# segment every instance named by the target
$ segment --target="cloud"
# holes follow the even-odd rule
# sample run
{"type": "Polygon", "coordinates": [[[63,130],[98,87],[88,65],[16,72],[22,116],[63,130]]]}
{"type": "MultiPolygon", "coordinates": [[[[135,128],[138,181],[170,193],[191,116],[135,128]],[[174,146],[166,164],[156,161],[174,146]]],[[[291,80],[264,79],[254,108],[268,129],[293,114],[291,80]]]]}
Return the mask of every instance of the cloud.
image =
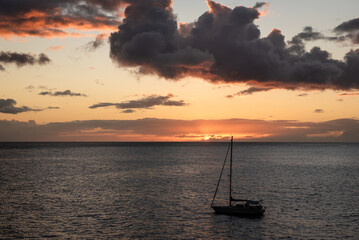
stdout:
{"type": "Polygon", "coordinates": [[[36,88],[32,85],[30,85],[24,88],[29,91],[30,92],[31,92],[36,88]]]}
{"type": "Polygon", "coordinates": [[[226,142],[230,141],[230,136],[214,135],[216,134],[211,135],[205,134],[197,135],[193,134],[190,134],[186,135],[178,135],[174,137],[181,139],[191,140],[191,139],[195,141],[200,139],[203,141],[220,142],[226,141],[226,142]]]}
{"type": "Polygon", "coordinates": [[[64,91],[58,91],[54,92],[50,91],[44,91],[39,93],[39,95],[43,95],[43,96],[47,95],[52,96],[72,96],[70,97],[76,96],[87,97],[87,95],[85,94],[72,92],[71,90],[66,90],[64,91]]]}
{"type": "Polygon", "coordinates": [[[5,69],[0,63],[0,71],[5,71],[5,69]]]}
{"type": "Polygon", "coordinates": [[[256,92],[264,92],[272,90],[274,88],[264,87],[251,87],[242,91],[240,91],[232,95],[225,96],[228,98],[231,98],[235,96],[251,95],[252,94],[256,92]]]}
{"type": "Polygon", "coordinates": [[[315,109],[314,112],[317,113],[324,113],[324,110],[322,109],[315,109]]]}
{"type": "Polygon", "coordinates": [[[349,92],[347,93],[342,93],[338,95],[340,96],[354,96],[359,95],[359,92],[349,92]]]}
{"type": "Polygon", "coordinates": [[[131,109],[127,109],[121,112],[124,113],[132,113],[136,111],[131,109]]]}
{"type": "Polygon", "coordinates": [[[308,26],[303,33],[288,43],[284,42],[285,36],[276,28],[267,36],[261,37],[260,31],[254,21],[261,15],[258,9],[239,6],[232,9],[211,0],[207,0],[210,10],[201,15],[194,23],[178,26],[171,7],[171,1],[146,0],[148,1],[131,1],[125,11],[125,18],[120,26],[118,32],[113,32],[110,37],[110,56],[119,66],[132,67],[137,67],[140,74],[154,74],[167,79],[178,79],[188,76],[203,78],[213,83],[246,83],[255,86],[290,89],[359,89],[359,81],[357,77],[359,73],[359,50],[354,50],[346,54],[344,61],[332,59],[330,53],[317,47],[313,47],[310,51],[305,51],[304,39],[317,39],[323,36],[319,33],[315,32],[308,26]]]}
{"type": "Polygon", "coordinates": [[[342,36],[326,36],[323,34],[319,32],[315,32],[311,26],[306,26],[301,33],[299,33],[295,36],[292,39],[289,43],[297,44],[301,44],[303,47],[304,49],[304,43],[300,41],[309,41],[322,40],[335,41],[340,42],[345,40],[346,39],[342,36]]]}
{"type": "Polygon", "coordinates": [[[85,45],[85,49],[89,51],[94,51],[96,50],[103,45],[104,45],[106,37],[109,35],[105,34],[98,34],[95,39],[95,40],[89,42],[85,45]]]}
{"type": "Polygon", "coordinates": [[[296,96],[302,97],[310,95],[307,93],[301,93],[303,94],[299,94],[296,96]]]}
{"type": "Polygon", "coordinates": [[[165,0],[161,1],[155,0],[150,0],[146,1],[132,1],[125,11],[125,16],[124,23],[119,26],[119,31],[111,34],[110,39],[111,50],[110,55],[113,60],[122,66],[141,66],[139,72],[150,74],[155,73],[166,78],[176,79],[185,76],[191,72],[195,74],[209,62],[213,62],[213,57],[211,54],[191,46],[188,41],[179,34],[177,27],[177,23],[173,14],[170,0],[165,0]]]}
{"type": "Polygon", "coordinates": [[[322,33],[318,32],[314,32],[312,27],[308,26],[303,29],[303,32],[300,33],[293,37],[294,39],[291,41],[296,41],[300,40],[311,41],[315,40],[324,39],[326,38],[322,33]]]}
{"type": "Polygon", "coordinates": [[[63,46],[51,46],[47,48],[46,51],[57,51],[63,49],[63,46]]]}
{"type": "Polygon", "coordinates": [[[104,86],[104,83],[97,79],[96,78],[95,82],[97,85],[104,86]]]}
{"type": "Polygon", "coordinates": [[[152,107],[161,105],[164,106],[184,106],[188,104],[181,100],[177,101],[173,100],[169,100],[175,96],[172,94],[168,94],[167,96],[153,95],[136,100],[132,100],[119,103],[101,103],[95,104],[89,107],[89,108],[93,109],[97,108],[114,106],[119,109],[125,109],[122,113],[131,113],[135,111],[132,109],[151,109],[152,107]]]}
{"type": "Polygon", "coordinates": [[[0,99],[0,113],[11,114],[16,114],[24,112],[35,111],[41,111],[44,109],[33,109],[26,106],[18,107],[14,106],[18,103],[15,100],[11,99],[0,99]]]}
{"type": "Polygon", "coordinates": [[[119,11],[123,5],[131,0],[62,0],[40,1],[16,0],[0,0],[0,36],[4,37],[15,36],[20,36],[24,37],[29,36],[49,37],[60,36],[78,36],[79,32],[68,32],[71,30],[79,31],[84,30],[114,30],[120,22],[119,11]]]}
{"type": "Polygon", "coordinates": [[[49,92],[56,89],[54,88],[51,89],[46,86],[39,85],[36,87],[32,85],[30,85],[24,88],[29,91],[30,92],[31,92],[36,89],[39,89],[43,91],[46,90],[48,92],[49,92]]]}
{"type": "Polygon", "coordinates": [[[359,31],[359,18],[355,18],[348,21],[344,22],[337,26],[334,30],[338,32],[348,32],[359,31]]]}
{"type": "MultiPolygon", "coordinates": [[[[32,65],[36,64],[43,65],[50,63],[51,61],[48,56],[42,53],[37,56],[35,55],[23,53],[11,52],[7,52],[1,51],[0,54],[0,62],[6,64],[15,64],[19,67],[21,67],[27,65],[32,65]]],[[[3,66],[0,65],[0,71],[2,67],[2,69],[5,70],[3,66]]]]}
{"type": "Polygon", "coordinates": [[[339,34],[347,33],[346,34],[346,35],[338,37],[338,39],[342,41],[346,39],[350,39],[354,44],[359,44],[359,18],[355,18],[342,23],[333,30],[339,34]]]}
{"type": "Polygon", "coordinates": [[[353,119],[339,119],[321,122],[302,122],[285,120],[275,121],[270,121],[251,119],[229,119],[207,120],[187,120],[165,119],[149,119],[125,120],[96,120],[64,122],[55,122],[44,124],[36,124],[34,121],[28,122],[0,120],[0,141],[199,141],[212,137],[223,138],[233,135],[237,141],[281,142],[359,142],[359,120],[353,119]]]}
{"type": "Polygon", "coordinates": [[[262,7],[268,4],[269,3],[263,2],[258,2],[252,7],[257,9],[262,7]]]}

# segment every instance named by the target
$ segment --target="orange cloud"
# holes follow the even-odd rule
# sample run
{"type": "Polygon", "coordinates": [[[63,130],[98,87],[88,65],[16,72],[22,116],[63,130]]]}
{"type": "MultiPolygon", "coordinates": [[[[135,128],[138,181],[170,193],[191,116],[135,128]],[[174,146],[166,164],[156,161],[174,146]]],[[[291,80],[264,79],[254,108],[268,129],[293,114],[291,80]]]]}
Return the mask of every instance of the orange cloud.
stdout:
{"type": "Polygon", "coordinates": [[[70,17],[58,16],[54,17],[50,16],[41,16],[39,17],[34,17],[22,19],[19,25],[19,19],[12,18],[8,18],[0,17],[0,21],[7,24],[0,25],[0,36],[6,38],[13,36],[17,36],[24,37],[29,36],[48,37],[46,38],[56,37],[83,36],[83,34],[76,32],[72,33],[68,31],[72,29],[80,31],[96,30],[103,31],[107,30],[109,31],[116,30],[116,27],[119,22],[109,22],[103,19],[93,19],[93,21],[90,21],[82,19],[75,19],[70,17]]]}
{"type": "Polygon", "coordinates": [[[267,15],[269,11],[268,7],[269,9],[269,4],[267,3],[265,3],[261,6],[265,8],[264,9],[260,11],[259,12],[259,16],[263,17],[267,15]]]}
{"type": "Polygon", "coordinates": [[[24,5],[20,2],[16,8],[11,1],[5,1],[0,12],[0,37],[7,38],[14,36],[27,37],[27,36],[46,37],[60,37],[79,36],[84,35],[76,31],[98,30],[102,31],[106,30],[111,31],[116,30],[120,22],[120,18],[117,13],[122,1],[117,1],[118,3],[112,6],[105,6],[106,2],[95,3],[90,0],[82,1],[65,2],[59,1],[39,2],[35,2],[29,6],[24,1],[24,5]],[[76,32],[69,32],[74,30],[76,32]]]}
{"type": "Polygon", "coordinates": [[[63,46],[51,46],[47,48],[46,51],[57,51],[63,49],[63,46]]]}
{"type": "Polygon", "coordinates": [[[207,4],[209,8],[209,11],[210,13],[219,14],[223,12],[228,12],[232,9],[226,6],[215,2],[211,0],[207,0],[207,4]]]}

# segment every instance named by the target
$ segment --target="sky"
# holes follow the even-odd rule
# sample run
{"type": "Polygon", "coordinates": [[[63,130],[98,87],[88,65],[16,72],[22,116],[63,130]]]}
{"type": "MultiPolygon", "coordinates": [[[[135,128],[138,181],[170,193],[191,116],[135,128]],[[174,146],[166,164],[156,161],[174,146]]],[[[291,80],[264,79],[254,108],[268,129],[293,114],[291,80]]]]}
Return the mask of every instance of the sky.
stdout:
{"type": "Polygon", "coordinates": [[[332,1],[323,0],[309,1],[274,0],[266,2],[231,0],[101,0],[0,0],[0,141],[226,141],[233,135],[236,141],[254,142],[359,142],[359,7],[359,0],[332,1]]]}

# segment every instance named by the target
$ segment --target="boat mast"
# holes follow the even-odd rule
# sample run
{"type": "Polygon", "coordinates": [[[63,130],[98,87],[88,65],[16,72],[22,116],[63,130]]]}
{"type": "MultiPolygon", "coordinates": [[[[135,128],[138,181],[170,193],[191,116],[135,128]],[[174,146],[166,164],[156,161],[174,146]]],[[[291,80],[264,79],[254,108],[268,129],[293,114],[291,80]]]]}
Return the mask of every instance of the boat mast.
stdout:
{"type": "Polygon", "coordinates": [[[233,135],[231,138],[231,146],[230,161],[230,174],[229,179],[230,177],[229,181],[230,179],[229,190],[229,206],[231,206],[232,198],[232,163],[233,147],[233,135]]]}
{"type": "Polygon", "coordinates": [[[225,166],[229,151],[229,150],[231,146],[229,145],[227,149],[226,155],[223,163],[221,171],[217,184],[213,199],[211,205],[212,207],[215,199],[221,179],[225,166]]]}

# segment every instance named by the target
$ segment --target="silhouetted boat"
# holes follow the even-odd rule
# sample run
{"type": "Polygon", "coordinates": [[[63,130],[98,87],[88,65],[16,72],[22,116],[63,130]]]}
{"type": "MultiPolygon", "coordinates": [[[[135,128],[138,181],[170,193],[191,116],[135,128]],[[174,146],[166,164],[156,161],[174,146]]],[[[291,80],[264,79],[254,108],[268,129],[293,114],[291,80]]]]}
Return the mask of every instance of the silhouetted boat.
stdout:
{"type": "Polygon", "coordinates": [[[258,217],[264,214],[266,208],[257,201],[241,199],[234,199],[232,196],[232,166],[233,144],[233,135],[231,138],[231,142],[226,155],[219,178],[214,196],[212,201],[211,206],[215,212],[215,213],[229,215],[235,215],[249,217],[258,217]],[[219,185],[225,165],[229,150],[230,148],[230,159],[229,182],[229,200],[228,205],[224,206],[214,206],[213,204],[215,200],[219,185]]]}

